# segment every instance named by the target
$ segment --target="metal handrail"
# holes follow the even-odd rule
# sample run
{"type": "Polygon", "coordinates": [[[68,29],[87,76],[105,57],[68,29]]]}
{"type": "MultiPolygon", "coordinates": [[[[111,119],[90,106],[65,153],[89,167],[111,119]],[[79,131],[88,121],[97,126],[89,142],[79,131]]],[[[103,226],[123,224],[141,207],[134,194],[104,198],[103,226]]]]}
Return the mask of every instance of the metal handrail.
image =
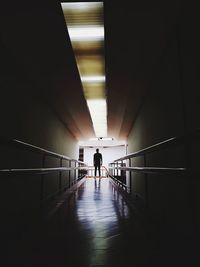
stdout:
{"type": "Polygon", "coordinates": [[[164,175],[167,174],[183,174],[187,172],[187,169],[185,168],[174,168],[156,167],[110,167],[110,169],[116,169],[128,171],[133,171],[145,173],[158,174],[164,175]]]}
{"type": "Polygon", "coordinates": [[[144,155],[145,154],[152,152],[156,150],[161,149],[169,145],[175,144],[174,143],[178,140],[176,139],[178,138],[175,137],[171,138],[148,147],[127,155],[118,159],[114,160],[114,162],[120,161],[131,158],[144,155]]]}
{"type": "Polygon", "coordinates": [[[14,146],[20,149],[27,150],[34,153],[34,152],[38,153],[42,155],[42,166],[39,168],[10,168],[0,169],[0,174],[2,178],[12,177],[18,175],[23,175],[27,174],[34,175],[41,175],[40,188],[40,206],[43,210],[44,203],[53,196],[58,195],[56,194],[61,193],[67,189],[71,188],[81,180],[83,181],[85,174],[80,171],[86,168],[87,164],[82,161],[70,158],[64,155],[60,154],[29,144],[16,139],[12,139],[0,138],[0,144],[4,146],[9,146],[13,147],[14,146]],[[44,182],[45,174],[55,173],[57,172],[59,174],[58,179],[58,187],[53,193],[45,195],[44,192],[45,183],[44,182]],[[47,156],[51,156],[59,159],[59,167],[50,168],[45,166],[45,160],[47,156]],[[62,184],[62,172],[68,172],[68,183],[62,184]],[[63,167],[63,160],[67,160],[69,163],[69,167],[63,167]],[[70,164],[74,162],[73,166],[70,164]],[[77,172],[78,169],[80,172],[77,172]]]}
{"type": "Polygon", "coordinates": [[[105,169],[107,176],[109,176],[109,172],[107,168],[105,166],[101,166],[105,169]]]}
{"type": "Polygon", "coordinates": [[[122,157],[115,160],[109,164],[109,168],[112,172],[109,175],[115,182],[121,185],[122,183],[122,188],[132,196],[132,172],[137,172],[144,173],[145,177],[145,198],[146,208],[148,205],[148,174],[159,175],[175,175],[178,177],[186,177],[185,174],[191,174],[194,172],[190,168],[178,167],[174,168],[162,167],[146,167],[146,154],[153,152],[176,145],[185,145],[187,154],[189,144],[199,138],[200,134],[200,129],[196,130],[191,132],[186,135],[178,137],[173,137],[153,145],[140,150],[122,157]],[[139,156],[143,156],[144,160],[144,167],[131,167],[131,159],[139,156]],[[120,181],[119,177],[121,171],[129,172],[129,190],[125,187],[127,182],[120,181]],[[124,160],[129,160],[129,167],[123,167],[124,160]]]}
{"type": "Polygon", "coordinates": [[[188,177],[188,173],[194,180],[194,170],[188,167],[187,168],[183,167],[170,168],[166,167],[147,167],[146,157],[148,153],[155,152],[165,148],[168,148],[172,146],[181,145],[185,145],[185,152],[187,156],[189,145],[200,137],[200,130],[198,129],[194,131],[183,136],[177,137],[173,137],[158,143],[135,152],[122,157],[115,160],[109,164],[109,169],[111,172],[109,175],[112,179],[114,183],[121,187],[127,196],[129,196],[139,200],[138,195],[140,195],[140,202],[145,204],[145,207],[148,208],[149,194],[148,178],[148,174],[159,175],[168,175],[172,177],[176,174],[176,177],[182,177],[180,178],[188,177]],[[132,187],[132,180],[134,172],[144,173],[145,184],[144,185],[144,199],[140,194],[133,192],[132,187]],[[143,156],[144,166],[142,167],[131,167],[132,163],[131,159],[139,156],[143,156]],[[128,181],[126,180],[120,181],[119,177],[126,177],[126,172],[129,172],[128,181]],[[128,160],[129,167],[124,167],[124,160],[128,160]],[[126,182],[129,185],[126,188],[126,182]],[[123,171],[125,174],[122,174],[123,171]]]}
{"type": "Polygon", "coordinates": [[[121,181],[117,179],[117,178],[110,174],[109,173],[109,177],[111,177],[114,181],[115,179],[116,184],[117,182],[119,186],[120,185],[123,189],[124,187],[126,191],[128,191],[130,187],[125,184],[121,181]]]}
{"type": "Polygon", "coordinates": [[[15,169],[0,169],[0,173],[9,174],[28,174],[26,173],[35,174],[42,174],[58,172],[62,172],[66,171],[75,170],[87,169],[87,167],[59,167],[55,168],[29,168],[21,169],[23,168],[15,169]]]}
{"type": "Polygon", "coordinates": [[[172,145],[179,144],[188,139],[189,138],[194,137],[199,137],[200,133],[200,130],[198,129],[194,131],[190,133],[189,132],[186,136],[174,137],[170,138],[161,142],[160,142],[148,147],[127,155],[118,159],[114,160],[114,162],[116,162],[128,159],[135,157],[144,155],[152,152],[157,151],[166,147],[168,147],[172,145]]]}
{"type": "Polygon", "coordinates": [[[1,143],[10,145],[14,145],[18,146],[27,150],[32,150],[30,151],[35,152],[47,155],[52,156],[56,158],[63,159],[76,162],[81,164],[85,164],[84,162],[74,159],[71,158],[67,156],[57,153],[47,150],[42,148],[25,142],[15,139],[11,139],[1,138],[1,143]]]}
{"type": "MultiPolygon", "coordinates": [[[[108,169],[105,166],[102,165],[101,167],[102,171],[104,170],[106,174],[106,176],[109,176],[109,172],[108,169]]],[[[85,167],[85,169],[87,169],[89,171],[93,170],[94,171],[95,168],[94,166],[87,166],[87,167],[85,167]]],[[[84,167],[83,168],[84,168],[84,167]]]]}

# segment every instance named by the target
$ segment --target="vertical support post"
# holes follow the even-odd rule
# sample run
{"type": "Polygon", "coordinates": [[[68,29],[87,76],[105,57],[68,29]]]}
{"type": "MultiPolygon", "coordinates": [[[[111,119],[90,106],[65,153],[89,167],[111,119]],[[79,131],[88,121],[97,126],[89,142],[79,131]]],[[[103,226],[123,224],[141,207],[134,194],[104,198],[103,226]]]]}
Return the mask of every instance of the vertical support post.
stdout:
{"type": "MultiPolygon", "coordinates": [[[[121,183],[122,181],[122,187],[124,190],[124,184],[122,176],[123,172],[122,170],[119,170],[120,178],[121,183]]],[[[119,162],[119,167],[122,167],[123,166],[123,162],[122,160],[120,164],[119,162]]]]}
{"type": "MultiPolygon", "coordinates": [[[[120,170],[120,175],[122,179],[123,171],[124,170],[120,170]]],[[[121,162],[121,167],[123,167],[123,159],[121,162]]]]}
{"type": "MultiPolygon", "coordinates": [[[[69,186],[68,186],[70,189],[71,185],[71,169],[69,171],[69,186]]],[[[71,160],[69,160],[69,168],[71,168],[71,164],[71,160]]]]}
{"type": "MultiPolygon", "coordinates": [[[[148,206],[148,198],[149,200],[148,193],[148,175],[149,174],[145,173],[145,205],[147,210],[148,206]]],[[[147,164],[146,163],[146,156],[144,153],[144,166],[145,168],[147,164]]]]}
{"type": "Polygon", "coordinates": [[[114,171],[113,167],[114,167],[112,162],[111,166],[112,170],[111,168],[111,175],[114,176],[114,171]]]}
{"type": "MultiPolygon", "coordinates": [[[[123,170],[121,170],[121,174],[120,177],[121,175],[121,180],[122,180],[125,191],[127,191],[126,182],[126,175],[123,175],[127,173],[123,170]]],[[[121,162],[121,167],[124,167],[123,160],[121,162]]]]}
{"type": "Polygon", "coordinates": [[[74,168],[75,166],[74,171],[73,184],[75,183],[77,170],[76,171],[77,163],[75,160],[74,164],[75,162],[74,166],[75,164],[74,168]]]}
{"type": "MultiPolygon", "coordinates": [[[[132,194],[132,173],[130,169],[129,174],[129,189],[130,187],[129,193],[132,194]]],[[[129,158],[129,167],[131,167],[131,158],[129,158]]]]}
{"type": "Polygon", "coordinates": [[[117,162],[117,177],[119,177],[119,167],[120,165],[119,164],[121,163],[117,162]]]}
{"type": "MultiPolygon", "coordinates": [[[[60,171],[59,174],[59,192],[61,192],[62,188],[62,171],[60,171]]],[[[62,167],[62,164],[63,158],[60,158],[60,167],[62,167]]]]}
{"type": "MultiPolygon", "coordinates": [[[[81,169],[78,169],[77,172],[77,178],[78,180],[81,176],[81,169]]],[[[81,165],[78,161],[77,163],[78,167],[81,167],[81,165]]]]}
{"type": "MultiPolygon", "coordinates": [[[[44,174],[41,175],[40,190],[40,206],[41,210],[43,208],[44,194],[44,174]]],[[[46,157],[45,159],[45,154],[43,154],[42,159],[42,168],[46,167],[45,166],[45,161],[46,157]]]]}

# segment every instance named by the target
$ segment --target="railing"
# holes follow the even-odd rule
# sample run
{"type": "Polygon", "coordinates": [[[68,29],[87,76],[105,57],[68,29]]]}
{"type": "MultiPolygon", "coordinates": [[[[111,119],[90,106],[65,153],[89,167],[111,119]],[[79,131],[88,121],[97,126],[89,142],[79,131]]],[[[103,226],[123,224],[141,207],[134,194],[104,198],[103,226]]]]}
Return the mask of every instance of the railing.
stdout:
{"type": "Polygon", "coordinates": [[[176,168],[156,167],[147,167],[146,158],[147,154],[161,150],[167,148],[178,145],[185,145],[185,150],[187,154],[189,142],[199,139],[200,135],[200,130],[197,130],[187,135],[179,137],[174,137],[158,143],[125,156],[117,159],[113,162],[109,164],[109,176],[125,191],[130,195],[133,195],[132,188],[132,172],[139,172],[145,174],[145,195],[146,207],[148,204],[148,174],[163,175],[177,175],[182,177],[187,174],[192,172],[189,168],[181,167],[176,168]],[[133,167],[131,159],[139,156],[143,156],[144,167],[133,167]],[[129,177],[128,186],[127,184],[126,172],[129,172],[129,177]],[[126,162],[123,161],[128,161],[128,167],[126,167],[126,162]]]}
{"type": "Polygon", "coordinates": [[[26,175],[28,174],[33,175],[41,175],[40,192],[40,204],[42,208],[44,202],[50,198],[62,192],[69,188],[75,184],[85,176],[87,172],[86,173],[87,166],[84,162],[71,158],[61,154],[55,153],[51,151],[29,144],[15,139],[9,140],[1,138],[0,145],[15,147],[18,149],[28,150],[28,151],[42,155],[42,164],[41,168],[10,168],[0,169],[0,174],[5,177],[11,176],[26,175]],[[58,173],[59,177],[58,188],[52,193],[44,197],[44,179],[46,174],[51,174],[53,173],[58,173]],[[45,163],[47,156],[50,157],[59,159],[59,167],[51,168],[45,167],[45,163]],[[68,172],[68,184],[62,184],[62,174],[68,172]]]}
{"type": "MultiPolygon", "coordinates": [[[[96,176],[93,174],[95,174],[95,170],[94,166],[87,166],[87,177],[92,177],[96,176]]],[[[107,168],[105,166],[101,166],[100,171],[101,169],[101,177],[107,177],[109,176],[107,168]]],[[[98,170],[97,173],[98,175],[98,170]]]]}

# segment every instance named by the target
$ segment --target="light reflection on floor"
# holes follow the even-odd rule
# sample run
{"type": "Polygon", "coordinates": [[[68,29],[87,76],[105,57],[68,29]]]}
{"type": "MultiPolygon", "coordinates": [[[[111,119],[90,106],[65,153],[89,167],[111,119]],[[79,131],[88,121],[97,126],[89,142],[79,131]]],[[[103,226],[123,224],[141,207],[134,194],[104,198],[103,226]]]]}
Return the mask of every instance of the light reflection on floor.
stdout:
{"type": "Polygon", "coordinates": [[[187,242],[181,238],[180,242],[172,239],[171,234],[168,239],[163,239],[163,231],[160,239],[159,232],[153,232],[148,234],[143,228],[141,223],[129,209],[121,196],[114,188],[110,182],[109,178],[87,178],[80,188],[66,201],[59,208],[55,214],[47,221],[34,231],[21,236],[17,232],[15,236],[10,236],[4,246],[6,253],[4,253],[8,264],[4,264],[1,266],[10,267],[89,267],[153,267],[183,266],[179,262],[185,263],[189,266],[200,266],[195,264],[191,264],[191,259],[196,262],[198,251],[189,251],[188,247],[185,248],[185,243],[192,247],[191,242],[187,242]],[[195,259],[193,256],[195,252],[195,259]]]}
{"type": "MultiPolygon", "coordinates": [[[[88,178],[83,186],[79,188],[79,189],[76,195],[75,208],[77,217],[80,227],[87,235],[86,237],[87,247],[89,247],[89,254],[90,254],[88,266],[106,266],[108,263],[108,257],[116,250],[112,243],[118,242],[121,237],[123,229],[122,227],[130,217],[130,213],[128,208],[123,199],[115,190],[110,183],[108,178],[88,178]]],[[[112,266],[110,261],[109,266],[112,266]]]]}
{"type": "Polygon", "coordinates": [[[91,222],[103,221],[105,224],[111,222],[113,223],[118,220],[117,216],[122,216],[127,219],[128,215],[128,207],[122,204],[124,203],[120,203],[121,198],[119,196],[109,193],[112,189],[108,178],[99,178],[93,179],[91,178],[86,180],[86,183],[84,184],[84,188],[80,188],[79,191],[84,190],[84,193],[80,196],[77,192],[77,198],[76,205],[77,215],[80,221],[87,218],[88,222],[93,223],[91,222]],[[116,203],[121,206],[119,210],[114,209],[116,203]]]}
{"type": "Polygon", "coordinates": [[[36,232],[22,240],[17,242],[13,253],[9,260],[13,265],[11,266],[30,267],[103,267],[144,267],[147,256],[144,257],[146,244],[143,232],[120,195],[113,187],[108,178],[87,178],[80,188],[58,209],[57,213],[36,232]]]}

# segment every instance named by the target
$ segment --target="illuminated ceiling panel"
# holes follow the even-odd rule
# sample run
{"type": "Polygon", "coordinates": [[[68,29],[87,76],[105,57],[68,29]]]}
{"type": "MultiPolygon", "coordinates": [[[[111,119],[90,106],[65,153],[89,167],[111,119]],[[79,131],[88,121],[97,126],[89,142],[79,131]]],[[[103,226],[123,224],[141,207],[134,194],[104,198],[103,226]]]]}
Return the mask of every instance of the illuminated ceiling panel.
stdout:
{"type": "Polygon", "coordinates": [[[79,72],[83,87],[83,90],[91,116],[95,132],[97,137],[107,137],[107,109],[105,87],[105,71],[104,48],[104,35],[103,12],[103,2],[72,2],[70,3],[61,3],[62,8],[75,56],[79,72]]]}

